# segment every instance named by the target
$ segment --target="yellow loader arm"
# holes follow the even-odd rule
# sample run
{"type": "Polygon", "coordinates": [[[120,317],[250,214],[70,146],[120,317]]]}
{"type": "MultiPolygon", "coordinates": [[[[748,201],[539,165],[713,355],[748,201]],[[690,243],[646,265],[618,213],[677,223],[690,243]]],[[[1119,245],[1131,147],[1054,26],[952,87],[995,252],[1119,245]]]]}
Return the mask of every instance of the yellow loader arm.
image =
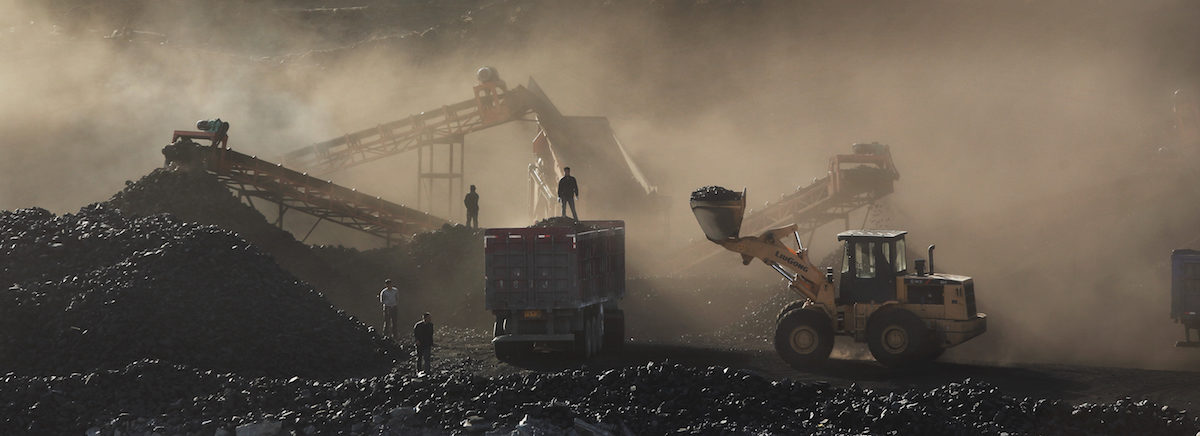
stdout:
{"type": "Polygon", "coordinates": [[[717,187],[711,187],[715,195],[707,198],[698,198],[694,195],[691,204],[692,211],[708,239],[728,250],[742,255],[743,264],[747,265],[756,258],[779,272],[789,283],[789,287],[809,299],[810,304],[822,305],[832,319],[834,315],[835,301],[832,280],[810,261],[807,250],[802,246],[795,224],[780,228],[768,230],[758,236],[738,237],[746,204],[745,191],[738,193],[717,187]],[[797,250],[786,245],[784,241],[789,235],[795,238],[797,250]]]}
{"type": "Polygon", "coordinates": [[[793,224],[785,227],[769,230],[758,236],[743,237],[714,241],[726,249],[742,255],[743,264],[747,265],[756,258],[781,274],[789,283],[790,288],[829,311],[834,308],[834,287],[829,277],[810,261],[807,250],[801,245],[797,230],[797,225],[793,224]],[[796,238],[798,251],[786,245],[783,241],[788,235],[796,238]]]}

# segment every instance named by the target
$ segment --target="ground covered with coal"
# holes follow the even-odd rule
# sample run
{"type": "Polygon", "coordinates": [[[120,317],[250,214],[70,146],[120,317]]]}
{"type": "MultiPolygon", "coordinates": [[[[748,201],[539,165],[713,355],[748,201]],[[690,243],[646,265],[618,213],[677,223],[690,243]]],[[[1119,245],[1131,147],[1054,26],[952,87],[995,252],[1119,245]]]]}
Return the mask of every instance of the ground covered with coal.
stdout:
{"type": "Polygon", "coordinates": [[[8,375],[0,379],[2,421],[0,433],[81,433],[89,430],[98,434],[230,434],[257,431],[261,434],[374,434],[450,433],[468,428],[507,433],[519,428],[540,434],[562,434],[584,426],[600,427],[616,433],[755,434],[1117,434],[1172,435],[1195,434],[1200,423],[1186,412],[1151,402],[1125,399],[1109,403],[1071,405],[1064,402],[1007,396],[993,385],[968,379],[926,390],[875,391],[858,387],[766,379],[751,372],[718,367],[698,368],[663,362],[605,370],[572,370],[484,377],[471,370],[472,361],[443,365],[427,374],[410,375],[404,370],[368,378],[326,382],[302,378],[254,378],[147,360],[115,370],[47,377],[8,375]]]}
{"type": "Polygon", "coordinates": [[[102,203],[60,217],[39,208],[0,212],[0,327],[0,371],[24,374],[65,374],[123,367],[133,361],[152,358],[209,369],[266,375],[332,378],[387,372],[399,351],[372,333],[369,328],[331,305],[323,296],[279,267],[272,258],[231,232],[216,227],[183,222],[165,214],[131,218],[102,203]]]}

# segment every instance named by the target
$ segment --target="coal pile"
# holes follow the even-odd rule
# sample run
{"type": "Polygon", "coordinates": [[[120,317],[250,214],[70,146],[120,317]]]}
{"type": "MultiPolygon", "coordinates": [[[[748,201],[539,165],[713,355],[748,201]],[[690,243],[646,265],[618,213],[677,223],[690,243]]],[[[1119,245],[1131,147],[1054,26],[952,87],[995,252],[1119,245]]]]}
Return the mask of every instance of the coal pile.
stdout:
{"type": "MultiPolygon", "coordinates": [[[[269,254],[286,270],[315,286],[341,306],[348,302],[341,297],[355,289],[361,289],[365,283],[355,283],[354,279],[329,265],[312,253],[308,246],[296,240],[292,234],[273,225],[255,208],[238,200],[215,176],[201,171],[181,171],[159,168],[136,181],[127,182],[125,188],[111,197],[106,203],[130,217],[170,214],[179,220],[217,226],[235,233],[269,254]]],[[[372,279],[370,285],[374,286],[377,281],[372,279]]]]}
{"type": "Polygon", "coordinates": [[[734,191],[718,186],[705,186],[692,192],[690,197],[692,201],[732,201],[741,200],[743,195],[741,192],[734,191]]]}
{"type": "Polygon", "coordinates": [[[218,226],[236,233],[267,251],[273,251],[277,247],[299,248],[304,246],[289,233],[270,224],[260,212],[238,200],[216,177],[202,171],[176,171],[160,167],[136,181],[127,181],[124,189],[111,197],[106,204],[118,209],[124,214],[130,216],[145,216],[168,213],[181,220],[218,226]]]}
{"type": "Polygon", "coordinates": [[[393,373],[367,378],[330,382],[298,378],[252,378],[201,370],[154,361],[140,361],[122,369],[53,377],[7,376],[0,378],[0,395],[8,401],[0,404],[0,432],[7,434],[30,432],[116,434],[220,434],[254,427],[270,429],[267,434],[410,434],[426,430],[449,433],[471,428],[510,431],[519,427],[540,430],[545,434],[562,434],[584,425],[614,430],[625,428],[639,434],[897,434],[994,435],[1003,433],[1189,435],[1200,429],[1200,422],[1182,411],[1150,402],[1125,399],[1110,403],[1072,405],[1059,401],[1009,397],[990,384],[969,379],[926,390],[879,392],[854,386],[836,387],[820,382],[772,381],[746,371],[717,367],[697,368],[662,362],[602,371],[575,370],[488,377],[473,374],[465,365],[446,365],[423,377],[393,373]]]}
{"type": "Polygon", "coordinates": [[[386,372],[398,352],[364,326],[331,306],[320,294],[279,267],[271,258],[233,233],[215,227],[182,222],[166,215],[130,218],[101,203],[59,217],[39,208],[0,213],[0,314],[0,371],[24,374],[63,374],[117,368],[148,357],[208,369],[267,375],[330,378],[386,372]]]}

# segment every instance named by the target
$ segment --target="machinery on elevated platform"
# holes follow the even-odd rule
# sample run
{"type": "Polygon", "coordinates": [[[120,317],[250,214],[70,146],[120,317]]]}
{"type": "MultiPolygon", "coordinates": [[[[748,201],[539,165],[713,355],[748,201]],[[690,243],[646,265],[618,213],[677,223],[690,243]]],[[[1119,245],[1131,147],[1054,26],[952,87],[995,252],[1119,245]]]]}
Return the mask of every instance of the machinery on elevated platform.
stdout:
{"type": "Polygon", "coordinates": [[[616,138],[604,117],[575,117],[562,115],[531,78],[528,85],[509,88],[492,66],[477,70],[478,82],[470,99],[307,146],[285,154],[277,165],[228,148],[228,123],[218,119],[198,122],[199,131],[176,131],[164,152],[169,163],[203,169],[212,173],[239,195],[264,199],[279,205],[278,225],[287,210],[297,210],[386,239],[399,235],[437,228],[448,222],[421,210],[432,210],[435,183],[445,183],[447,217],[462,200],[464,181],[464,143],[466,134],[518,120],[537,122],[538,132],[533,143],[535,162],[529,169],[532,219],[556,215],[552,205],[557,204],[554,187],[565,165],[606,177],[606,189],[589,199],[589,203],[618,214],[664,206],[616,138]],[[414,150],[418,153],[418,200],[415,208],[405,207],[334,184],[310,174],[326,177],[331,173],[414,150]],[[436,159],[446,167],[434,168],[434,156],[439,152],[446,157],[436,159]],[[200,146],[195,140],[210,140],[209,146],[200,146]]]}
{"type": "Polygon", "coordinates": [[[589,199],[589,205],[603,206],[609,214],[627,212],[623,207],[639,211],[662,207],[663,202],[616,138],[605,117],[563,116],[532,78],[526,86],[508,87],[494,67],[479,68],[473,98],[351,133],[289,152],[282,157],[282,165],[325,175],[366,163],[415,150],[418,154],[418,209],[432,210],[435,184],[445,183],[447,214],[460,202],[463,192],[465,135],[514,121],[534,121],[539,128],[533,142],[534,159],[529,168],[530,218],[537,219],[557,215],[556,183],[564,166],[574,167],[577,174],[604,174],[607,188],[589,199]]]}
{"type": "Polygon", "coordinates": [[[982,334],[986,329],[986,315],[976,311],[973,279],[965,276],[933,273],[933,246],[929,246],[929,273],[924,270],[924,260],[915,261],[915,273],[909,273],[905,253],[905,231],[871,230],[846,231],[837,236],[843,243],[843,264],[840,274],[840,289],[835,288],[832,268],[823,272],[809,260],[808,250],[802,246],[796,224],[767,230],[756,236],[739,237],[746,200],[745,193],[732,193],[721,188],[730,198],[693,196],[691,208],[707,240],[741,255],[744,265],[758,259],[783,276],[789,288],[804,298],[784,307],[779,313],[774,341],[776,351],[790,366],[805,367],[825,362],[834,347],[834,335],[852,336],[856,342],[866,342],[877,361],[889,367],[903,366],[934,359],[947,349],[982,334]],[[784,242],[794,237],[795,249],[784,242]]]}

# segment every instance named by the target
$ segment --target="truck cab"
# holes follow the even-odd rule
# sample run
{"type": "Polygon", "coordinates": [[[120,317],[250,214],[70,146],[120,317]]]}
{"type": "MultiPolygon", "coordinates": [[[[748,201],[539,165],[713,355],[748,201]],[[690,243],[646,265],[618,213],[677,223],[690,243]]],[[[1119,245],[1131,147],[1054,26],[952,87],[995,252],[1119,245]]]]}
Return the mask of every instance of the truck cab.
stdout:
{"type": "Polygon", "coordinates": [[[880,303],[897,299],[897,277],[903,277],[907,271],[907,262],[905,256],[905,231],[887,230],[850,230],[837,235],[838,240],[843,242],[843,259],[840,274],[840,290],[837,300],[837,304],[880,303]]]}

